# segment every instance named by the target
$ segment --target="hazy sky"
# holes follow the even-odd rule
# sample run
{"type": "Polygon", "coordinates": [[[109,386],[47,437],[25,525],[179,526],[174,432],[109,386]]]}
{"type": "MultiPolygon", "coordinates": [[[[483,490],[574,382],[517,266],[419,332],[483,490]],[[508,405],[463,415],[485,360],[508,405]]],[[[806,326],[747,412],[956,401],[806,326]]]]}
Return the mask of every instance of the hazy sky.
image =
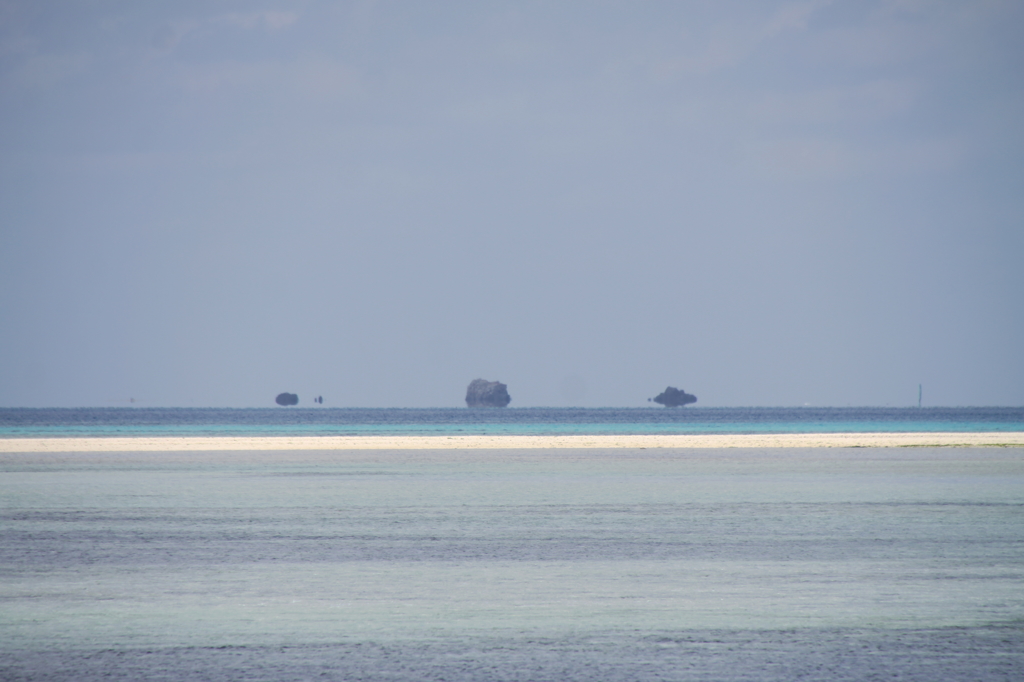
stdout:
{"type": "Polygon", "coordinates": [[[506,382],[515,406],[640,406],[670,384],[696,394],[700,405],[912,405],[923,383],[925,405],[1023,405],[1024,389],[1024,3],[1016,1],[635,2],[142,2],[0,2],[0,405],[7,406],[227,406],[270,406],[279,391],[325,396],[324,406],[458,406],[474,377],[506,382]]]}

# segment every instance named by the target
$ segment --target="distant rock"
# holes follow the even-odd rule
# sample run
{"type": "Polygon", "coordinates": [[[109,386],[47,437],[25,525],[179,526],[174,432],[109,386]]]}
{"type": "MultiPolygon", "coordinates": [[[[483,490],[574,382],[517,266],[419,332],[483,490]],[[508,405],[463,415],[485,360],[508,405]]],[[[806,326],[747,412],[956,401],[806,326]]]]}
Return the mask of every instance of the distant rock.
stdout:
{"type": "Polygon", "coordinates": [[[688,405],[697,401],[696,395],[688,394],[684,391],[670,386],[663,392],[652,400],[667,407],[678,407],[688,405]]]}
{"type": "Polygon", "coordinates": [[[476,379],[470,383],[467,389],[466,402],[468,407],[505,407],[512,401],[506,385],[497,381],[490,382],[483,379],[476,379]]]}
{"type": "Polygon", "coordinates": [[[275,400],[278,405],[285,406],[293,406],[298,404],[299,400],[297,394],[294,394],[285,392],[278,395],[275,400]]]}

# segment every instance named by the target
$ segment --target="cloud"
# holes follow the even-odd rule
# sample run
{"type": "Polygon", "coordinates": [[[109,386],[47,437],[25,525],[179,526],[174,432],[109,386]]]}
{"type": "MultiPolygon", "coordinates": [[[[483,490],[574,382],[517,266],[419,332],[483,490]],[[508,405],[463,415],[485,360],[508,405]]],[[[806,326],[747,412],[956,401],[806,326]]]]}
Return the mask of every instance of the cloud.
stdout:
{"type": "Polygon", "coordinates": [[[789,4],[779,9],[775,14],[761,29],[762,38],[771,38],[787,30],[804,30],[811,15],[820,8],[830,4],[830,0],[816,0],[809,2],[789,4]]]}
{"type": "Polygon", "coordinates": [[[168,51],[176,48],[185,36],[198,30],[205,26],[228,26],[244,30],[252,30],[262,28],[268,31],[275,31],[286,27],[298,21],[298,15],[291,12],[262,11],[246,13],[232,13],[217,16],[203,20],[190,20],[167,22],[154,32],[152,43],[157,49],[168,51]]]}
{"type": "Polygon", "coordinates": [[[213,19],[212,22],[226,24],[246,30],[251,30],[262,27],[267,30],[278,30],[295,23],[298,19],[298,15],[292,12],[268,11],[245,13],[230,13],[213,19]]]}
{"type": "Polygon", "coordinates": [[[487,97],[468,98],[452,105],[446,112],[450,119],[463,124],[476,125],[485,125],[506,124],[526,121],[530,117],[531,99],[527,93],[515,91],[487,97]]]}
{"type": "Polygon", "coordinates": [[[197,93],[208,93],[227,90],[245,90],[260,87],[270,82],[280,81],[281,66],[274,62],[254,62],[225,61],[217,63],[192,66],[184,71],[181,77],[181,84],[186,91],[197,93]]]}
{"type": "Polygon", "coordinates": [[[159,50],[168,51],[172,50],[178,45],[185,35],[196,29],[200,24],[194,21],[186,21],[182,22],[170,22],[166,23],[156,30],[152,39],[153,46],[159,50]]]}
{"type": "Polygon", "coordinates": [[[679,74],[708,75],[740,64],[756,51],[761,44],[791,31],[802,31],[806,29],[809,18],[822,7],[830,4],[830,0],[815,0],[808,2],[786,4],[765,21],[742,24],[738,23],[723,23],[712,28],[703,46],[690,55],[664,61],[654,68],[662,76],[679,74]]]}
{"type": "Polygon", "coordinates": [[[826,176],[830,178],[838,174],[849,172],[862,166],[865,162],[862,151],[851,147],[841,140],[825,138],[795,137],[786,139],[777,139],[760,141],[745,150],[744,166],[760,175],[779,180],[826,176]]]}
{"type": "Polygon", "coordinates": [[[360,80],[358,72],[346,64],[324,59],[299,61],[287,67],[292,71],[294,82],[301,92],[314,97],[326,97],[353,94],[359,90],[360,80]]]}
{"type": "MultiPolygon", "coordinates": [[[[965,64],[975,57],[969,56],[997,36],[993,31],[1000,26],[1020,26],[1020,3],[995,1],[970,3],[922,2],[915,0],[889,0],[881,3],[866,15],[863,21],[824,28],[813,35],[812,40],[823,64],[862,67],[893,66],[918,63],[923,59],[967,59],[965,64]]],[[[995,48],[999,43],[994,41],[988,48],[995,48]]]]}
{"type": "Polygon", "coordinates": [[[91,61],[90,55],[84,53],[76,54],[42,54],[30,56],[8,75],[8,79],[18,85],[25,87],[46,89],[54,86],[85,71],[91,61]]]}
{"type": "Polygon", "coordinates": [[[324,99],[353,96],[359,94],[361,86],[359,72],[344,63],[325,59],[301,59],[284,62],[263,60],[259,61],[241,61],[233,60],[184,66],[178,77],[179,86],[184,90],[196,94],[254,92],[260,92],[273,96],[298,94],[307,98],[324,99]]]}
{"type": "Polygon", "coordinates": [[[836,123],[865,123],[881,121],[910,112],[915,100],[917,87],[909,83],[891,80],[876,80],[853,86],[824,88],[798,93],[771,93],[754,102],[750,110],[752,118],[759,122],[782,124],[808,125],[836,123]]]}
{"type": "Polygon", "coordinates": [[[749,145],[741,150],[741,167],[765,179],[784,182],[794,181],[801,182],[818,179],[827,181],[859,175],[899,175],[921,173],[948,172],[956,167],[965,154],[965,145],[956,139],[928,139],[871,144],[833,137],[794,136],[786,138],[765,139],[749,145]]]}

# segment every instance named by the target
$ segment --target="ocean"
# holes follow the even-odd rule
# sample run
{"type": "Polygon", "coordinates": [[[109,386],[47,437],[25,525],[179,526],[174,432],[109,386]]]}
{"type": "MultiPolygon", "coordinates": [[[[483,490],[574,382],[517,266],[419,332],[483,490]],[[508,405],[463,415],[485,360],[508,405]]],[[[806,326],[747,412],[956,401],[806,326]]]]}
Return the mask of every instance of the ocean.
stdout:
{"type": "MultiPolygon", "coordinates": [[[[0,680],[16,680],[965,680],[1024,680],[1024,448],[814,448],[646,450],[623,449],[178,452],[0,453],[0,680]]],[[[1024,410],[1017,408],[900,409],[366,410],[280,408],[272,410],[0,410],[0,437],[196,435],[330,435],[646,433],[760,433],[866,431],[1023,431],[1024,410]]]]}

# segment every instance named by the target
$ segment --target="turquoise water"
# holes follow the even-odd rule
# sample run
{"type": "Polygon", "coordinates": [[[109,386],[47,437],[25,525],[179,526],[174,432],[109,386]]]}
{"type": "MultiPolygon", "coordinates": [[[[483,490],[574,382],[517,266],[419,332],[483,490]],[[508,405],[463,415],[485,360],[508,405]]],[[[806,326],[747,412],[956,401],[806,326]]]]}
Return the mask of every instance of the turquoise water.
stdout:
{"type": "Polygon", "coordinates": [[[179,436],[328,435],[586,434],[817,433],[852,432],[991,432],[1024,431],[1024,408],[687,408],[673,409],[576,409],[572,408],[440,409],[340,409],[322,408],[234,409],[0,409],[0,437],[135,436],[175,435],[179,436]]]}

